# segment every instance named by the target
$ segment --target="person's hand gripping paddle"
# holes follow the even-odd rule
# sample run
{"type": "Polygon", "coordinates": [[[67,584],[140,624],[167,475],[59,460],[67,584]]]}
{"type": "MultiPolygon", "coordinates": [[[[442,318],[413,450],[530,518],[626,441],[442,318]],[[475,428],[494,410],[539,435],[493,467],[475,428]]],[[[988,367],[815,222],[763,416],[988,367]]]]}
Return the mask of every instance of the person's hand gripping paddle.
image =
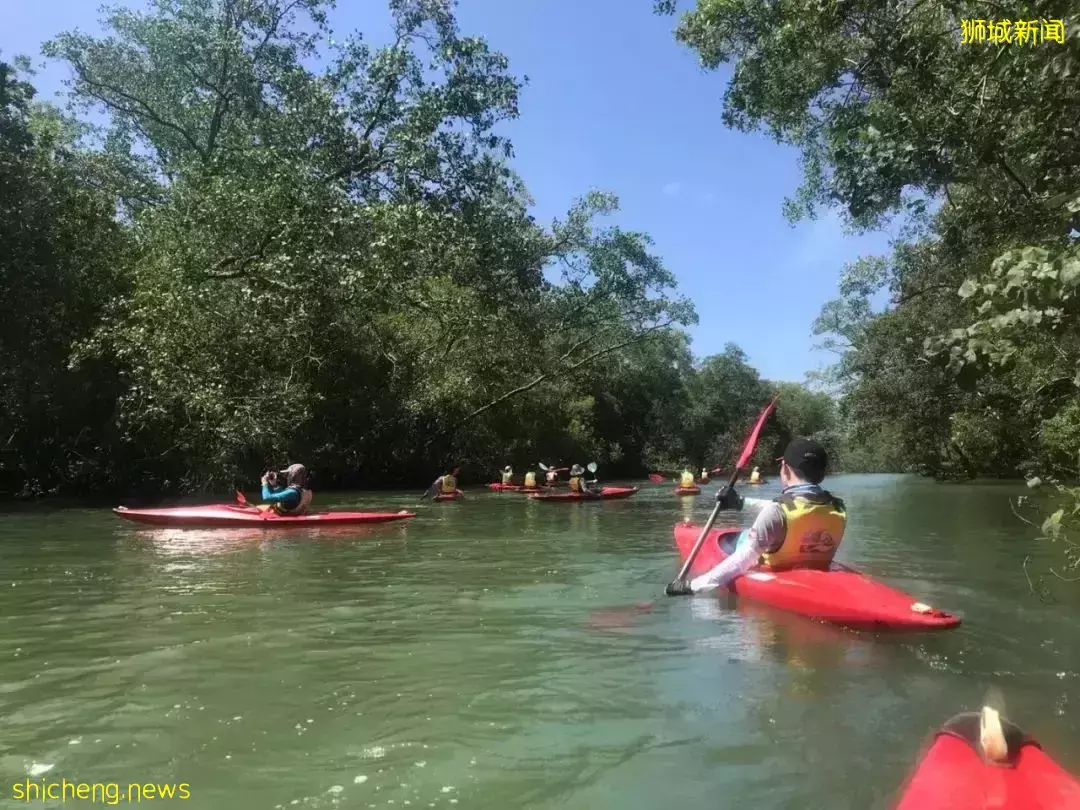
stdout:
{"type": "Polygon", "coordinates": [[[737,508],[738,496],[733,488],[741,471],[749,462],[755,450],[759,436],[764,424],[774,407],[779,395],[776,395],[759,416],[746,442],[726,487],[718,492],[716,504],[699,537],[674,580],[667,585],[665,592],[668,596],[689,595],[691,591],[687,577],[698,554],[721,509],[726,508],[737,508]]]}

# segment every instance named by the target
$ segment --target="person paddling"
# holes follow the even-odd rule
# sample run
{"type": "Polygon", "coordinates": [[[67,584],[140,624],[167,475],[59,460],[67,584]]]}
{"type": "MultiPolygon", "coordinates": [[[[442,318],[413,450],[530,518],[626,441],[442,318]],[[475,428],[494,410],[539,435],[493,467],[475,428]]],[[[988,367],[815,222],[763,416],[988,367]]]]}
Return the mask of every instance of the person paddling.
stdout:
{"type": "Polygon", "coordinates": [[[528,471],[524,477],[524,489],[533,489],[537,488],[536,477],[535,471],[528,471]]]}
{"type": "MultiPolygon", "coordinates": [[[[457,485],[457,476],[461,468],[455,467],[452,471],[437,478],[425,494],[425,496],[450,495],[458,492],[457,485]]],[[[463,493],[458,494],[463,497],[463,493]]]]}
{"type": "MultiPolygon", "coordinates": [[[[573,464],[570,470],[569,488],[571,493],[576,493],[585,497],[598,497],[601,489],[598,482],[595,478],[586,484],[584,477],[586,469],[579,464],[573,464]]],[[[590,469],[591,471],[595,464],[591,464],[590,469]]]]}
{"type": "Polygon", "coordinates": [[[682,473],[681,472],[679,487],[681,489],[691,489],[695,487],[694,475],[688,469],[684,469],[682,473]]]}
{"type": "MultiPolygon", "coordinates": [[[[739,534],[734,552],[705,574],[689,580],[675,580],[667,585],[666,592],[670,596],[688,595],[723,587],[755,566],[774,569],[807,568],[828,568],[842,540],[846,524],[846,511],[843,502],[820,486],[826,475],[828,460],[827,452],[817,441],[797,437],[788,446],[779,461],[782,491],[779,496],[761,509],[750,529],[739,534]]],[[[715,496],[725,509],[741,510],[745,500],[732,488],[724,487],[715,496]]]]}
{"type": "Polygon", "coordinates": [[[759,467],[754,467],[751,473],[749,481],[750,484],[761,484],[761,478],[760,471],[759,467]]]}
{"type": "Polygon", "coordinates": [[[710,481],[708,470],[704,467],[702,467],[700,475],[699,482],[703,484],[708,484],[710,481]]]}
{"type": "Polygon", "coordinates": [[[570,492],[582,494],[584,491],[584,482],[583,478],[585,471],[581,465],[574,463],[569,472],[569,479],[568,484],[570,492]]]}
{"type": "Polygon", "coordinates": [[[546,482],[548,486],[556,486],[558,479],[558,473],[556,469],[551,467],[546,470],[546,482]]]}
{"type": "Polygon", "coordinates": [[[512,476],[513,474],[511,465],[507,465],[502,472],[502,486],[508,486],[512,485],[512,476]]]}
{"type": "Polygon", "coordinates": [[[295,463],[290,465],[283,471],[269,471],[262,476],[261,481],[262,489],[261,496],[264,503],[257,507],[262,511],[272,511],[280,515],[298,515],[306,513],[314,495],[307,485],[308,481],[307,471],[303,464],[295,463]],[[286,480],[284,486],[279,485],[282,477],[286,480]]]}

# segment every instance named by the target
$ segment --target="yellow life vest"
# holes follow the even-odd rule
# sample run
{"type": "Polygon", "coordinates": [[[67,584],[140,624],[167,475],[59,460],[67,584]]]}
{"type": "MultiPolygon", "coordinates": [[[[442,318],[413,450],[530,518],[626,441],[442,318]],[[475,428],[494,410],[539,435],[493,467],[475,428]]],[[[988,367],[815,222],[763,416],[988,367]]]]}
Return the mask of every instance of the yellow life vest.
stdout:
{"type": "Polygon", "coordinates": [[[692,488],[695,484],[694,477],[692,473],[686,470],[685,469],[681,475],[680,488],[692,488]]]}
{"type": "Polygon", "coordinates": [[[305,513],[312,500],[313,492],[309,489],[303,488],[299,490],[301,494],[300,502],[294,507],[287,507],[283,502],[276,502],[271,505],[272,510],[278,514],[283,515],[296,515],[305,513]]]}
{"type": "Polygon", "coordinates": [[[569,490],[572,492],[582,492],[583,490],[582,476],[574,476],[569,479],[569,490]]]}
{"type": "Polygon", "coordinates": [[[440,490],[441,494],[451,494],[457,491],[457,484],[456,477],[450,474],[446,474],[439,479],[440,490]]]}
{"type": "Polygon", "coordinates": [[[502,474],[502,483],[505,487],[512,484],[512,472],[505,472],[505,470],[502,474]]]}
{"type": "Polygon", "coordinates": [[[536,476],[535,472],[530,471],[525,474],[524,483],[524,487],[529,488],[536,488],[536,476]]]}
{"type": "Polygon", "coordinates": [[[759,471],[755,469],[751,474],[750,479],[750,483],[760,483],[760,475],[759,471]]]}
{"type": "Polygon", "coordinates": [[[778,551],[762,555],[762,565],[776,569],[801,568],[828,568],[842,540],[846,524],[846,512],[843,502],[829,493],[823,491],[819,493],[784,493],[774,500],[782,510],[786,530],[784,542],[778,551]]]}

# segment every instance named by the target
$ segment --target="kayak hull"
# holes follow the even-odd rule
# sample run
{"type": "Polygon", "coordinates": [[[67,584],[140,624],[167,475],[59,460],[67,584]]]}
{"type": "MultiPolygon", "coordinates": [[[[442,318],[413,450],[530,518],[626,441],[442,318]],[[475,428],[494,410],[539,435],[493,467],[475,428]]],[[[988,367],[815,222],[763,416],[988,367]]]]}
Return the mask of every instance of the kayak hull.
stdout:
{"type": "Polygon", "coordinates": [[[487,483],[487,488],[492,491],[499,492],[519,492],[523,493],[538,492],[542,492],[552,487],[546,486],[527,487],[520,485],[506,485],[497,482],[487,483]]]}
{"type": "Polygon", "coordinates": [[[450,501],[454,501],[463,497],[463,491],[457,490],[450,493],[442,493],[436,494],[432,499],[437,502],[450,501]]]}
{"type": "Polygon", "coordinates": [[[1005,724],[1009,755],[1006,763],[987,764],[973,743],[978,733],[978,713],[955,716],[938,732],[904,787],[897,810],[945,810],[949,808],[961,808],[1005,810],[1063,810],[1080,807],[1080,783],[1045,753],[1037,743],[1011,724],[1005,724]]]}
{"type": "Polygon", "coordinates": [[[199,528],[236,528],[253,527],[269,529],[309,526],[333,526],[371,524],[402,520],[413,518],[415,514],[404,510],[395,513],[387,512],[327,512],[299,515],[278,515],[272,512],[264,512],[252,507],[245,507],[229,504],[150,509],[130,509],[122,506],[114,509],[114,514],[119,518],[144,525],[199,528]]]}
{"type": "Polygon", "coordinates": [[[546,502],[570,502],[619,499],[629,498],[638,492],[638,487],[603,487],[599,494],[590,496],[572,492],[560,493],[541,493],[528,495],[531,500],[546,502]]]}
{"type": "Polygon", "coordinates": [[[675,487],[674,494],[677,496],[695,496],[701,493],[701,489],[699,486],[685,487],[675,487]]]}
{"type": "MultiPolygon", "coordinates": [[[[834,563],[828,571],[804,569],[773,571],[758,567],[737,578],[728,587],[740,596],[815,619],[861,630],[880,631],[921,631],[946,629],[958,626],[962,621],[954,615],[923,605],[912,597],[845,566],[834,563]]],[[[726,558],[741,530],[737,528],[711,529],[689,572],[691,577],[703,574],[726,558]]],[[[696,542],[702,527],[682,522],[674,527],[674,537],[681,559],[685,560],[696,542]]]]}

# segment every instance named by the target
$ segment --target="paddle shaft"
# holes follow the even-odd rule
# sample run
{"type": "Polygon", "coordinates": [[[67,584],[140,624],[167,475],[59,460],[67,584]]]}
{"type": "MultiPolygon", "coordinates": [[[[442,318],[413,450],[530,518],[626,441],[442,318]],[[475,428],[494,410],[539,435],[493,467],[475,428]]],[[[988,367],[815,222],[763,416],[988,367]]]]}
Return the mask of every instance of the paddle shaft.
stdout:
{"type": "MultiPolygon", "coordinates": [[[[757,444],[758,438],[766,420],[774,408],[779,395],[776,395],[766,407],[757,420],[735,465],[727,486],[729,490],[733,488],[742,469],[749,463],[757,444]]],[[[721,502],[718,501],[698,539],[680,570],[677,578],[678,582],[684,580],[692,566],[721,508],[721,502]]]]}
{"type": "MultiPolygon", "coordinates": [[[[722,504],[718,501],[713,510],[689,555],[687,557],[677,576],[678,581],[685,579],[718,515],[721,510],[722,504]]],[[[730,490],[734,485],[742,468],[737,467],[734,471],[727,485],[730,490]]]]}

